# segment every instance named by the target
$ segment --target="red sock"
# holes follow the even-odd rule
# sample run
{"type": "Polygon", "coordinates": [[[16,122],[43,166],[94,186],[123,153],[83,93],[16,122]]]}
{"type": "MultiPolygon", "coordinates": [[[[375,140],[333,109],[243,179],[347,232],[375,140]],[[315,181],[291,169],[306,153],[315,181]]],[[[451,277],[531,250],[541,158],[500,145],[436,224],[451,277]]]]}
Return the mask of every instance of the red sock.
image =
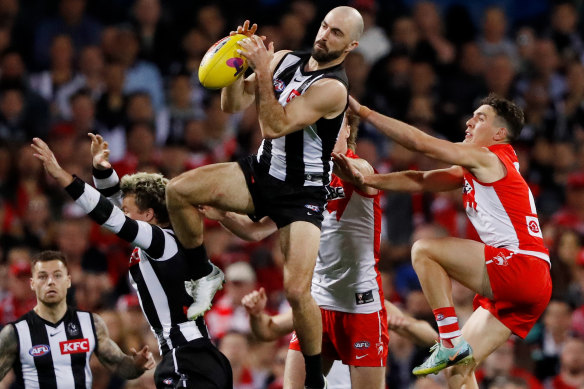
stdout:
{"type": "Polygon", "coordinates": [[[434,309],[433,312],[438,326],[440,337],[441,342],[444,347],[450,348],[454,347],[452,340],[462,335],[458,323],[458,319],[456,315],[454,307],[444,307],[442,308],[434,309]]]}

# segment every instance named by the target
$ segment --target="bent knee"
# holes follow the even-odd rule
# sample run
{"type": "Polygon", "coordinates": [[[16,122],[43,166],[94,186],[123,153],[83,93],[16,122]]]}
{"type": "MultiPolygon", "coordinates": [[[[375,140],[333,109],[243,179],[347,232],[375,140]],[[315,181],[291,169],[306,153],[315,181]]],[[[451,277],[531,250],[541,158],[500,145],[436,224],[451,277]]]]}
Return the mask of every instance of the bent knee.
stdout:
{"type": "Polygon", "coordinates": [[[418,264],[423,261],[429,258],[431,249],[430,240],[424,239],[420,239],[415,241],[412,247],[411,253],[412,263],[415,266],[417,262],[418,264]]]}

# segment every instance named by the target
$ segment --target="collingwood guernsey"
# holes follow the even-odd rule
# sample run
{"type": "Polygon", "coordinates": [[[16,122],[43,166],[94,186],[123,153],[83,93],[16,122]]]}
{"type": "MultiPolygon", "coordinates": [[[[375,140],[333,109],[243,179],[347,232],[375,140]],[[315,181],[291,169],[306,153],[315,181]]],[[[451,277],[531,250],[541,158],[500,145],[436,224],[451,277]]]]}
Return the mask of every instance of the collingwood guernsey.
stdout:
{"type": "Polygon", "coordinates": [[[172,230],[129,218],[118,207],[121,203],[121,194],[118,176],[113,169],[101,171],[94,169],[94,182],[99,191],[77,178],[65,189],[75,201],[93,220],[135,246],[129,262],[130,281],[138,294],[140,304],[145,316],[158,340],[161,354],[199,338],[208,338],[208,332],[202,316],[193,321],[189,321],[186,315],[187,309],[193,302],[193,298],[187,294],[184,282],[192,279],[190,267],[190,263],[207,256],[203,245],[193,249],[185,249],[176,238],[172,230]]]}
{"type": "MultiPolygon", "coordinates": [[[[261,167],[267,169],[271,176],[294,185],[307,186],[322,186],[330,183],[332,168],[331,154],[342,123],[344,111],[336,117],[329,119],[323,118],[299,131],[274,139],[264,139],[257,153],[257,159],[261,167]]],[[[274,91],[276,98],[282,106],[286,106],[292,99],[305,93],[312,84],[324,78],[333,78],[339,80],[347,87],[348,81],[342,64],[330,68],[314,71],[303,71],[310,57],[310,53],[292,52],[285,55],[274,71],[273,78],[274,91]]]]}

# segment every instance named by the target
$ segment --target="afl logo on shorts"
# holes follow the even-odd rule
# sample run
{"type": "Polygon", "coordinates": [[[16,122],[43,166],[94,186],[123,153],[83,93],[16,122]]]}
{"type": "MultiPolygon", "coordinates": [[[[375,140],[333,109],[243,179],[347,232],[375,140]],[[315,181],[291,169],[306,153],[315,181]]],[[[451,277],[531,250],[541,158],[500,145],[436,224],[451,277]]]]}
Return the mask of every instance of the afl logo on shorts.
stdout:
{"type": "Polygon", "coordinates": [[[39,357],[45,355],[50,352],[50,347],[47,345],[42,344],[40,345],[36,345],[32,347],[29,351],[29,354],[33,357],[39,357]]]}
{"type": "Polygon", "coordinates": [[[368,348],[370,347],[370,343],[366,341],[359,341],[354,343],[354,347],[357,349],[363,349],[368,348]]]}
{"type": "Polygon", "coordinates": [[[278,79],[276,79],[273,81],[274,89],[276,92],[282,92],[285,88],[286,85],[285,84],[282,80],[278,79]]]}

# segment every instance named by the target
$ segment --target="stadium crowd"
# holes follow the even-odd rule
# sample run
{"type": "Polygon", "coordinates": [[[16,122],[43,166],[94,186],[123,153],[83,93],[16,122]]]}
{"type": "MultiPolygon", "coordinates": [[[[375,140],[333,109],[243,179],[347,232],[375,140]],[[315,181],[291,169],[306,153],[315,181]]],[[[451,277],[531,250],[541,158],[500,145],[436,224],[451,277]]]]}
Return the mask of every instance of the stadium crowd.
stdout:
{"type": "MultiPolygon", "coordinates": [[[[478,101],[491,91],[521,104],[527,122],[516,146],[521,170],[535,197],[544,236],[552,259],[553,296],[545,314],[524,342],[512,338],[484,362],[477,375],[481,388],[584,388],[584,4],[580,1],[375,1],[255,0],[244,2],[225,0],[217,2],[141,0],[0,0],[0,327],[30,310],[37,302],[29,286],[31,256],[40,250],[58,249],[67,255],[74,282],[68,301],[81,309],[100,313],[109,326],[111,336],[125,351],[148,343],[153,351],[158,346],[140,311],[138,299],[129,286],[127,272],[130,247],[92,222],[44,172],[29,146],[33,136],[45,139],[64,168],[91,183],[90,131],[101,135],[109,142],[112,163],[120,176],[138,171],[160,172],[169,178],[201,165],[232,160],[256,152],[261,136],[254,106],[234,116],[221,112],[219,92],[202,88],[196,70],[207,48],[249,18],[276,48],[309,49],[322,16],[333,6],[348,4],[360,10],[366,25],[359,47],[345,60],[351,95],[376,111],[403,120],[435,136],[458,142],[464,138],[464,113],[472,112],[478,101]]],[[[270,313],[287,310],[282,290],[282,256],[275,236],[258,243],[243,242],[214,222],[206,221],[205,244],[212,261],[225,271],[226,286],[205,318],[210,332],[232,364],[235,389],[279,389],[288,342],[261,343],[253,339],[241,297],[262,285],[268,292],[270,313]]],[[[434,321],[411,264],[410,248],[418,238],[447,236],[478,238],[464,214],[459,191],[437,194],[385,193],[380,266],[385,296],[414,317],[434,321]]],[[[356,152],[382,173],[410,169],[426,170],[440,167],[438,163],[390,142],[371,127],[361,126],[356,152]]],[[[393,332],[390,337],[387,377],[388,388],[443,388],[446,381],[440,376],[416,380],[410,373],[427,353],[393,332]]],[[[94,388],[153,388],[151,373],[127,383],[95,363],[94,388]]],[[[456,310],[462,322],[472,311],[473,294],[456,282],[453,286],[456,310]]],[[[9,387],[10,376],[0,383],[0,388],[9,387]]]]}

